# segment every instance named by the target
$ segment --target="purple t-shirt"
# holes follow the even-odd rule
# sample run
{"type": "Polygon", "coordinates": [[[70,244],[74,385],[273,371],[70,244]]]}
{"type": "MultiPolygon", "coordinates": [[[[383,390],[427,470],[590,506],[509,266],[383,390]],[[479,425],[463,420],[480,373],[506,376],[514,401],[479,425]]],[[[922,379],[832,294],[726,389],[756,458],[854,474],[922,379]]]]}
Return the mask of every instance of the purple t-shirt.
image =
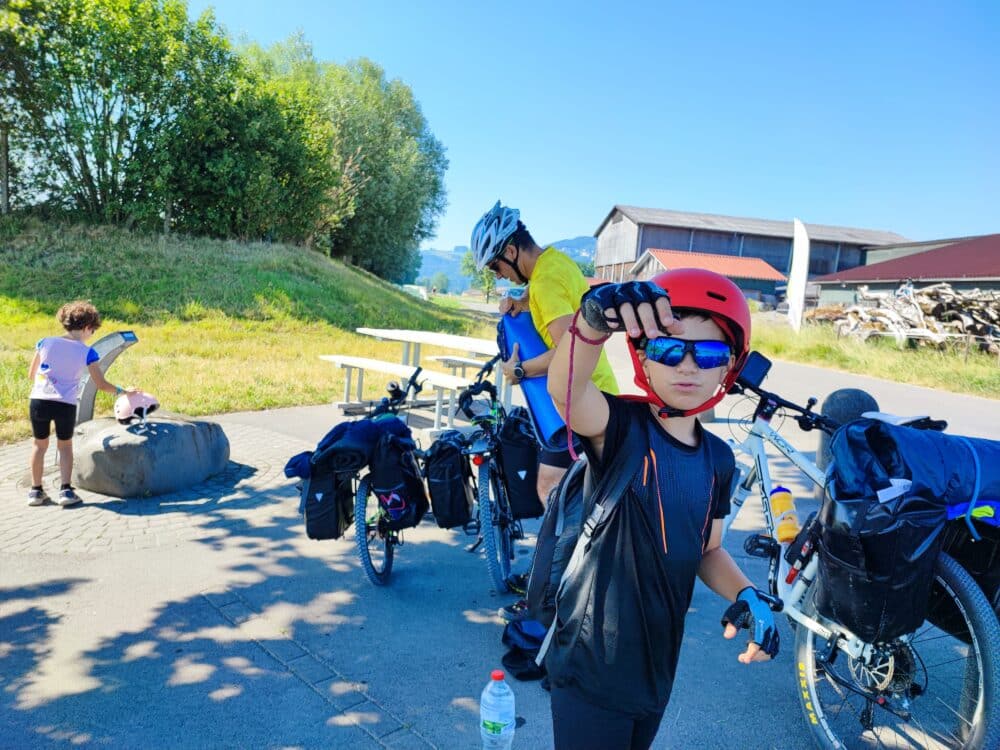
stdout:
{"type": "Polygon", "coordinates": [[[63,337],[48,337],[40,340],[36,346],[40,359],[30,398],[35,399],[57,401],[77,405],[81,377],[89,365],[99,360],[99,356],[93,348],[84,343],[63,337]]]}

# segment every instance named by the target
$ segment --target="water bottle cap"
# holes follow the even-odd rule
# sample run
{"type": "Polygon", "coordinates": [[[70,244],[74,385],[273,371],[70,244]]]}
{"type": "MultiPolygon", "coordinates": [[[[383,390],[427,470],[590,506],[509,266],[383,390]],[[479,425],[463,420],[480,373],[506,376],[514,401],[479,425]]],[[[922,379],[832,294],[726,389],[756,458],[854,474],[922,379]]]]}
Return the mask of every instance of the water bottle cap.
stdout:
{"type": "Polygon", "coordinates": [[[491,679],[494,681],[500,681],[504,680],[505,675],[502,670],[497,669],[491,672],[491,679]]]}
{"type": "Polygon", "coordinates": [[[774,495],[780,492],[790,493],[789,489],[779,485],[774,487],[769,495],[774,495]]]}

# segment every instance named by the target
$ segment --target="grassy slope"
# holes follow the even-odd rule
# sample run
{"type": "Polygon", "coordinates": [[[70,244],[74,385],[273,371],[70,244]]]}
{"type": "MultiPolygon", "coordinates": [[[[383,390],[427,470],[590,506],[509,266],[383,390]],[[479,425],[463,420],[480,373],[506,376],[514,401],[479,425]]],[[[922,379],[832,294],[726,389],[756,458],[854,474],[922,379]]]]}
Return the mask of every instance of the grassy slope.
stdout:
{"type": "MultiPolygon", "coordinates": [[[[157,394],[166,409],[193,415],[327,402],[342,393],[343,372],[317,359],[323,353],[344,353],[398,360],[399,344],[383,343],[352,333],[357,326],[409,328],[481,334],[486,330],[481,317],[425,303],[366,273],[298,247],[141,236],[110,228],[58,226],[21,218],[0,221],[0,443],[28,436],[27,398],[30,387],[26,375],[35,342],[43,336],[61,333],[53,315],[61,304],[75,298],[89,298],[103,314],[104,326],[94,339],[109,331],[128,328],[136,332],[140,342],[114,363],[108,374],[112,382],[136,385],[157,394]]],[[[111,397],[98,394],[98,415],[110,413],[111,397]]],[[[373,377],[368,384],[373,395],[382,383],[373,377]]]]}
{"type": "MultiPolygon", "coordinates": [[[[113,382],[137,385],[157,394],[168,410],[196,415],[326,402],[339,398],[343,387],[342,372],[317,359],[321,353],[348,353],[397,361],[399,344],[383,343],[352,333],[357,326],[413,328],[490,336],[490,326],[482,317],[418,300],[371,276],[303,248],[190,239],[147,237],[107,228],[58,226],[21,218],[0,219],[0,443],[28,436],[26,371],[37,339],[61,332],[52,316],[63,302],[80,297],[92,299],[106,319],[103,332],[131,327],[141,342],[112,365],[109,375],[113,382]]],[[[888,341],[865,345],[848,339],[837,339],[829,329],[809,325],[796,337],[785,325],[755,324],[754,346],[770,356],[991,398],[1000,398],[1000,368],[995,358],[973,353],[966,362],[961,355],[921,349],[899,351],[888,341]]],[[[99,393],[97,414],[110,413],[111,397],[99,393]]],[[[371,396],[381,389],[383,380],[369,377],[366,384],[371,396]]]]}

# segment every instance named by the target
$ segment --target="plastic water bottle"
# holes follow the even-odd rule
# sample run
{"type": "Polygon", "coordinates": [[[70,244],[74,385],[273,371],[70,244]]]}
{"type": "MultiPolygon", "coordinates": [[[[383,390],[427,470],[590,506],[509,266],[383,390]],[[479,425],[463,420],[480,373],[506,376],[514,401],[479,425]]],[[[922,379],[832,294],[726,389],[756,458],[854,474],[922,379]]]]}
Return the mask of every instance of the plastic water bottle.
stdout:
{"type": "MultiPolygon", "coordinates": [[[[547,352],[548,348],[534,326],[531,316],[528,312],[523,312],[516,316],[504,315],[499,323],[501,352],[505,360],[510,358],[514,343],[518,344],[518,355],[521,361],[533,358],[547,352]]],[[[525,378],[520,384],[537,433],[547,441],[565,424],[555,407],[547,389],[547,376],[525,378]]]]}
{"type": "Polygon", "coordinates": [[[800,527],[797,515],[795,511],[794,502],[791,492],[783,486],[775,486],[770,495],[771,511],[776,523],[776,537],[780,543],[787,544],[793,541],[799,533],[800,527]]]}
{"type": "Polygon", "coordinates": [[[480,727],[483,750],[509,750],[512,746],[515,730],[515,700],[513,692],[504,679],[504,671],[495,669],[491,674],[491,680],[482,691],[480,707],[480,727]]]}
{"type": "Polygon", "coordinates": [[[778,595],[783,599],[787,598],[791,590],[791,586],[787,581],[790,567],[785,558],[785,554],[788,547],[796,538],[800,530],[800,526],[795,509],[793,496],[789,490],[782,486],[775,486],[770,493],[770,502],[772,514],[776,525],[775,534],[780,545],[780,550],[778,564],[778,595]]]}

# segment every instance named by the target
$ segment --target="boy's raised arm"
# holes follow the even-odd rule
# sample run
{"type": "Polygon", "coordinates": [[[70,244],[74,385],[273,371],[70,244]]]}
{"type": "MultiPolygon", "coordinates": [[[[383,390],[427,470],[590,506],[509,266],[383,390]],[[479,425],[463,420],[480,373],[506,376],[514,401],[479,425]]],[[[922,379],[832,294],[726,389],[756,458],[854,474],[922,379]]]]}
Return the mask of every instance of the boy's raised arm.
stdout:
{"type": "Polygon", "coordinates": [[[573,432],[588,437],[601,436],[607,428],[609,410],[605,398],[590,379],[596,366],[607,335],[595,330],[577,314],[573,322],[557,344],[548,374],[548,390],[559,413],[565,419],[569,416],[568,425],[573,432]],[[569,357],[572,349],[572,363],[569,357]]]}

